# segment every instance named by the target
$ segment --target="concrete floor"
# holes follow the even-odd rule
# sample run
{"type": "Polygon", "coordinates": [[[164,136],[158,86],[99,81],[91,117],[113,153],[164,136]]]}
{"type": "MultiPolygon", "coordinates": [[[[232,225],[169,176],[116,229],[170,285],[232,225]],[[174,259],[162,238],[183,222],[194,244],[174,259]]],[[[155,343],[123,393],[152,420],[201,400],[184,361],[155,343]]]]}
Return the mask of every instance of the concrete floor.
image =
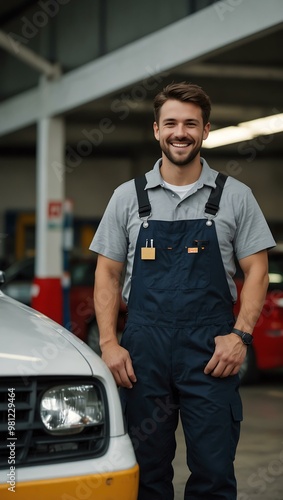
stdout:
{"type": "MultiPolygon", "coordinates": [[[[272,376],[264,377],[260,383],[255,386],[248,386],[240,388],[243,402],[244,412],[240,442],[238,448],[235,465],[238,484],[238,495],[237,500],[283,500],[283,373],[279,372],[272,376]]],[[[180,426],[177,432],[178,449],[174,462],[175,476],[174,480],[175,492],[175,500],[183,500],[184,485],[187,478],[187,470],[185,458],[185,447],[182,429],[180,426]]]]}

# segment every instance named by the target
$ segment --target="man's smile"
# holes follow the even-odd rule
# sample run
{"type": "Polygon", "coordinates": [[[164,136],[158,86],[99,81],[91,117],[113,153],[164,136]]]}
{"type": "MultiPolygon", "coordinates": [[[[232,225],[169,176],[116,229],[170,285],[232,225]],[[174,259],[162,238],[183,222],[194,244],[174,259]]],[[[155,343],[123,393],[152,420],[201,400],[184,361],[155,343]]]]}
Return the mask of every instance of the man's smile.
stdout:
{"type": "Polygon", "coordinates": [[[185,148],[191,145],[193,143],[189,142],[171,142],[171,145],[174,147],[181,148],[185,148]]]}

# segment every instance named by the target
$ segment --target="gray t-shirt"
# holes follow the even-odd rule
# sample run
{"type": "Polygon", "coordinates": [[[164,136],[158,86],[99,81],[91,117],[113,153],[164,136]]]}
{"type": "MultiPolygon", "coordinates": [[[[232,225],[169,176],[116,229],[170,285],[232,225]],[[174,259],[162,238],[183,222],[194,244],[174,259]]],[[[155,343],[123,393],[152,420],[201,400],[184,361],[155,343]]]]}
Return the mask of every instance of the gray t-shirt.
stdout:
{"type": "MultiPolygon", "coordinates": [[[[232,177],[228,177],[221,198],[219,211],[214,220],[222,258],[233,301],[237,299],[236,288],[233,278],[235,271],[234,253],[239,260],[260,251],[275,246],[275,242],[264,217],[249,187],[232,177]]],[[[142,222],[138,214],[138,203],[134,180],[130,180],[120,186],[114,191],[90,246],[90,250],[114,260],[126,263],[125,276],[123,290],[123,299],[127,303],[130,290],[132,269],[137,238],[142,222]]],[[[151,218],[155,220],[174,221],[189,219],[205,219],[204,208],[216,179],[218,172],[210,168],[205,160],[201,158],[203,168],[200,176],[192,190],[182,199],[175,193],[165,187],[160,172],[161,159],[157,161],[153,169],[146,174],[148,195],[152,211],[151,218]]]]}

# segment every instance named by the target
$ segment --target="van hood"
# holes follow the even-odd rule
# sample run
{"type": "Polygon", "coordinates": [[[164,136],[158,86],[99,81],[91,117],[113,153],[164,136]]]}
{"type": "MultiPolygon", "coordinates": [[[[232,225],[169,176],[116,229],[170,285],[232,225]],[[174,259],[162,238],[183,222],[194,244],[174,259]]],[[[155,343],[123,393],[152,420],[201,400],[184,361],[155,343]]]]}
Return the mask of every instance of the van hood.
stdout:
{"type": "Polygon", "coordinates": [[[90,365],[75,346],[72,333],[44,315],[24,305],[0,292],[0,375],[10,376],[59,375],[69,375],[92,376],[90,365]]]}

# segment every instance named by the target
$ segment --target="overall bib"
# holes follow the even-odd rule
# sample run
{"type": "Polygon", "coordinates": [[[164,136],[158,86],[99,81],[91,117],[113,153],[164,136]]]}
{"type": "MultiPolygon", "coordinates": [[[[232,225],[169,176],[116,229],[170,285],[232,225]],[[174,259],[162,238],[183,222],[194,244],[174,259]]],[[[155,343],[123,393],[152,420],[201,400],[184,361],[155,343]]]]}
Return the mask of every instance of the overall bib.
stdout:
{"type": "MultiPolygon", "coordinates": [[[[120,394],[126,420],[140,468],[140,486],[138,500],[170,500],[174,499],[172,462],[176,450],[175,432],[180,414],[187,448],[187,463],[191,473],[186,485],[184,499],[189,500],[236,500],[236,483],[233,463],[239,437],[242,408],[238,391],[239,379],[237,375],[221,379],[204,374],[203,369],[213,354],[215,346],[214,336],[229,334],[234,324],[232,300],[222,261],[214,222],[205,218],[196,220],[167,221],[149,220],[141,225],[136,247],[128,306],[129,314],[121,345],[129,351],[137,378],[137,382],[132,389],[120,388],[120,394]]],[[[223,187],[218,185],[218,195],[213,209],[213,189],[205,209],[207,213],[216,214],[223,187]]]]}

